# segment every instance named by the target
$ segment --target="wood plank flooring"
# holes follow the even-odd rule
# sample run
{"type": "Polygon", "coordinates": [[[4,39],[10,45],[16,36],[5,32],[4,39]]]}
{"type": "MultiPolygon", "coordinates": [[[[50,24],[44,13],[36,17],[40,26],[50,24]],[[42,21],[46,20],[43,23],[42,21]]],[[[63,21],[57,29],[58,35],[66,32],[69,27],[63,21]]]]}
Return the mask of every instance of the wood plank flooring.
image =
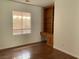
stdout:
{"type": "Polygon", "coordinates": [[[39,44],[35,44],[21,47],[17,48],[11,49],[0,51],[0,59],[78,59],[71,56],[59,51],[55,49],[53,49],[46,44],[44,43],[37,43],[39,44]]]}

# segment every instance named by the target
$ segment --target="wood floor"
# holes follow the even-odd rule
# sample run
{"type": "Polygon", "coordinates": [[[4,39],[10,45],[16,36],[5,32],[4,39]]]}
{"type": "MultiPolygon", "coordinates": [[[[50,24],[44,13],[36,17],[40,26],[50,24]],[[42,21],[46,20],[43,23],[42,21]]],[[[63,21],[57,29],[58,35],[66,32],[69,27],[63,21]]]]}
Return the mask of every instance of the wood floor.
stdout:
{"type": "Polygon", "coordinates": [[[69,55],[65,54],[64,53],[59,51],[55,49],[53,49],[45,44],[46,43],[37,43],[39,44],[35,44],[22,47],[18,48],[11,49],[0,51],[0,59],[78,59],[76,58],[75,58],[69,55]]]}

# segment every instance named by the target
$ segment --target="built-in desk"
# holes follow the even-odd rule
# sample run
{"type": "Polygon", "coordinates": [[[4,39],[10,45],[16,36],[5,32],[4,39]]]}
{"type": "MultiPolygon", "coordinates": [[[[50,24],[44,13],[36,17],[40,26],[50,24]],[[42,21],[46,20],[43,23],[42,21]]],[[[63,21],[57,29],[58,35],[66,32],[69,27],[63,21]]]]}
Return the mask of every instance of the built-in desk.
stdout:
{"type": "Polygon", "coordinates": [[[52,47],[53,47],[53,35],[45,32],[41,32],[40,35],[41,33],[41,37],[45,37],[47,40],[47,44],[52,47]]]}

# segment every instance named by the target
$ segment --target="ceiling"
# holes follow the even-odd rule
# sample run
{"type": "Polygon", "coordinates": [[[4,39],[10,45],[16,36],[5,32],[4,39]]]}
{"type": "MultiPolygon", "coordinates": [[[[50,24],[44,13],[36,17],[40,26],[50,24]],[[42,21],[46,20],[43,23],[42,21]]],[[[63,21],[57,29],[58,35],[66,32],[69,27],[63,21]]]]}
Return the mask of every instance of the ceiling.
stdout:
{"type": "Polygon", "coordinates": [[[12,0],[14,1],[24,3],[34,5],[43,7],[53,4],[54,1],[52,0],[28,0],[31,2],[26,2],[26,0],[12,0]]]}

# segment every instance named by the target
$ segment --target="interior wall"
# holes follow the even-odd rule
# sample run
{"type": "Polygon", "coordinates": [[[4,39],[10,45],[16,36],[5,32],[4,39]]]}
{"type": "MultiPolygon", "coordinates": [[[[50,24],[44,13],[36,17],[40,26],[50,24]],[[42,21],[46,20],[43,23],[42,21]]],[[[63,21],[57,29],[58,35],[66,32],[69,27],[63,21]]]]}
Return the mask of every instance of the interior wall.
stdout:
{"type": "Polygon", "coordinates": [[[71,55],[79,58],[79,1],[77,0],[56,0],[55,3],[55,18],[54,22],[55,20],[54,25],[54,32],[55,30],[54,35],[54,48],[58,49],[71,55]]]}
{"type": "Polygon", "coordinates": [[[42,13],[42,8],[40,7],[34,6],[23,4],[18,3],[7,0],[0,0],[0,49],[3,49],[17,46],[26,44],[31,43],[37,42],[41,41],[40,34],[41,30],[41,26],[42,22],[41,23],[42,19],[42,15],[41,17],[42,13]],[[12,10],[22,11],[27,12],[31,12],[32,16],[32,20],[31,18],[32,24],[31,23],[32,26],[32,33],[30,34],[20,35],[16,35],[14,36],[12,32],[12,20],[13,22],[12,17],[12,10]]]}

